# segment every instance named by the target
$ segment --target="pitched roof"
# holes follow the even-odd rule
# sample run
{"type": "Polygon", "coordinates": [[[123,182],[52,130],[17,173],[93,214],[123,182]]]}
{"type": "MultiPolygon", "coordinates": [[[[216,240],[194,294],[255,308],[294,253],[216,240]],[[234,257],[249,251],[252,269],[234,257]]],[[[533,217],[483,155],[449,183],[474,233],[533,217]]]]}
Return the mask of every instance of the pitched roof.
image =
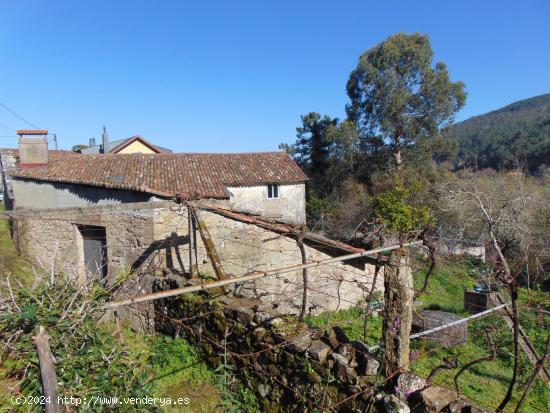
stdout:
{"type": "Polygon", "coordinates": [[[272,183],[279,184],[303,182],[309,179],[285,152],[266,152],[264,153],[217,154],[180,153],[170,154],[122,154],[80,155],[72,157],[52,158],[47,167],[17,171],[15,177],[46,181],[72,183],[137,191],[170,197],[178,195],[189,196],[195,195],[212,198],[228,198],[227,187],[232,186],[258,185],[272,183]]]}
{"type": "MultiPolygon", "coordinates": [[[[80,154],[67,150],[49,150],[48,153],[49,159],[57,159],[78,156],[80,156],[80,154]]],[[[17,157],[19,156],[19,149],[15,148],[0,148],[0,153],[17,157]]]]}
{"type": "MultiPolygon", "coordinates": [[[[140,141],[145,145],[149,147],[158,153],[171,153],[173,152],[169,149],[155,145],[148,141],[140,135],[135,135],[128,138],[112,141],[108,141],[107,146],[107,153],[114,153],[120,150],[135,141],[140,141]]],[[[101,153],[102,144],[96,144],[98,145],[90,146],[80,149],[81,154],[97,154],[101,153]]]]}
{"type": "Polygon", "coordinates": [[[116,146],[113,146],[114,142],[110,144],[109,152],[113,153],[117,153],[134,142],[138,141],[155,152],[157,153],[164,152],[172,152],[172,151],[164,148],[158,147],[152,144],[139,135],[136,135],[124,140],[116,146]]]}

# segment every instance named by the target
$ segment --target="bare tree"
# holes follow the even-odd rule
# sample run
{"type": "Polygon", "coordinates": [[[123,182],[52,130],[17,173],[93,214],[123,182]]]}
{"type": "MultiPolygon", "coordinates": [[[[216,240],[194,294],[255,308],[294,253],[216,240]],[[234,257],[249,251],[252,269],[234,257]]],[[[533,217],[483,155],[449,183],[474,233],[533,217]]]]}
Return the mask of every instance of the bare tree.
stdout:
{"type": "Polygon", "coordinates": [[[489,178],[476,174],[469,178],[454,183],[447,188],[447,195],[443,209],[454,212],[459,211],[463,225],[478,225],[483,227],[488,238],[495,261],[494,271],[497,280],[509,291],[512,303],[511,320],[512,318],[514,363],[512,377],[505,396],[497,408],[496,412],[503,411],[509,402],[518,379],[519,365],[519,341],[518,284],[520,278],[527,269],[528,261],[521,259],[529,255],[530,240],[533,233],[532,228],[535,207],[540,200],[537,191],[529,188],[523,174],[519,173],[514,175],[495,175],[489,178]],[[518,249],[523,254],[517,254],[518,249]]]}
{"type": "Polygon", "coordinates": [[[550,356],[550,335],[547,337],[546,350],[544,354],[537,363],[531,375],[528,380],[523,393],[515,409],[514,413],[518,413],[521,411],[521,407],[526,398],[526,397],[530,390],[536,378],[539,374],[541,370],[545,365],[547,363],[550,356]]]}

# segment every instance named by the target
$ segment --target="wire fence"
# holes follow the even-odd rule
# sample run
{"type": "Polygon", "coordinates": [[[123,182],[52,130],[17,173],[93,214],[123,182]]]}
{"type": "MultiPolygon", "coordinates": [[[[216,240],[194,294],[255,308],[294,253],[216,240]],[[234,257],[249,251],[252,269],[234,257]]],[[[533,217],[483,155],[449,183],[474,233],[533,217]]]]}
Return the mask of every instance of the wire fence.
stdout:
{"type": "MultiPolygon", "coordinates": [[[[490,353],[492,349],[486,339],[487,331],[497,339],[496,360],[487,361],[501,367],[501,371],[493,377],[479,365],[471,374],[482,382],[488,384],[487,391],[494,392],[497,384],[502,387],[506,384],[507,377],[498,377],[510,373],[511,347],[511,331],[494,324],[500,315],[491,314],[493,324],[481,321],[469,326],[469,338],[462,352],[460,346],[454,349],[446,349],[419,336],[412,336],[422,342],[412,344],[411,366],[403,366],[403,370],[411,368],[433,381],[454,391],[451,380],[461,366],[466,365],[473,357],[490,353]],[[455,358],[456,364],[449,363],[450,358],[455,358]],[[471,346],[477,346],[476,351],[471,351],[471,346]]],[[[218,222],[209,220],[209,229],[216,246],[221,252],[219,260],[222,266],[229,268],[239,268],[242,274],[264,271],[271,266],[263,261],[267,257],[276,262],[294,262],[302,265],[302,257],[294,239],[263,229],[259,238],[257,228],[244,224],[231,229],[225,221],[218,222]],[[224,254],[227,244],[246,250],[246,261],[238,254],[224,254]],[[269,245],[270,241],[285,239],[275,247],[269,245]]],[[[327,322],[321,326],[310,323],[311,332],[331,330],[337,327],[347,332],[364,323],[381,323],[384,313],[378,315],[369,310],[375,300],[380,304],[380,297],[372,297],[371,292],[377,290],[372,273],[362,272],[364,279],[341,277],[342,263],[324,262],[310,258],[304,264],[318,263],[316,275],[324,275],[326,282],[321,288],[313,281],[306,286],[310,292],[324,298],[336,311],[357,310],[346,314],[345,318],[327,322]],[[350,299],[346,293],[350,288],[361,291],[362,300],[350,299]],[[325,288],[328,282],[330,289],[325,288]]],[[[164,272],[184,284],[189,282],[189,262],[186,256],[192,252],[188,243],[173,241],[178,237],[184,237],[188,231],[188,215],[184,206],[172,212],[176,217],[168,222],[169,231],[159,235],[152,227],[141,233],[143,238],[157,242],[147,258],[132,272],[132,278],[164,272]],[[168,258],[176,255],[186,257],[176,264],[167,265],[168,258]]],[[[287,300],[289,296],[299,300],[305,287],[301,270],[282,275],[276,279],[278,288],[268,292],[269,284],[263,289],[251,284],[249,291],[256,291],[256,298],[262,299],[262,294],[269,295],[269,303],[287,300]]],[[[39,263],[43,274],[55,275],[59,271],[60,263],[72,262],[70,258],[83,253],[77,245],[61,245],[52,241],[38,246],[42,251],[39,263]]],[[[532,300],[527,297],[520,302],[520,313],[536,320],[540,329],[547,332],[550,322],[548,303],[532,300]]],[[[173,318],[153,306],[154,315],[168,320],[189,333],[193,332],[193,321],[210,316],[212,312],[205,312],[185,318],[173,318]]],[[[101,265],[110,266],[109,252],[120,247],[120,239],[110,237],[108,232],[104,245],[108,260],[86,275],[92,279],[102,272],[101,265]]],[[[134,225],[136,208],[122,208],[117,211],[117,225],[134,225]]],[[[363,394],[365,390],[361,390],[328,406],[320,404],[315,406],[322,411],[331,411],[363,394]]],[[[66,224],[68,218],[60,216],[34,216],[26,219],[40,221],[48,225],[66,224]]],[[[521,359],[519,390],[525,386],[526,377],[534,369],[530,363],[521,359]]],[[[78,225],[98,225],[97,212],[79,215],[78,225]]],[[[412,260],[413,269],[416,277],[425,270],[425,258],[418,256],[412,260]]],[[[238,358],[250,358],[270,349],[264,349],[252,352],[241,352],[231,351],[231,355],[238,358]]],[[[266,376],[291,392],[299,391],[265,371],[266,376]]],[[[207,339],[219,350],[227,351],[228,341],[207,339]]],[[[476,402],[486,408],[495,409],[495,405],[488,401],[489,397],[477,397],[476,402]]],[[[464,316],[462,296],[457,295],[454,304],[460,316],[464,316]]],[[[143,311],[142,304],[132,304],[127,310],[138,314],[143,311]]],[[[148,245],[137,245],[133,255],[140,255],[147,250],[148,245]]],[[[449,327],[436,332],[450,338],[454,334],[449,327]]],[[[384,377],[377,383],[380,387],[391,381],[394,377],[384,377]]],[[[99,238],[105,235],[104,229],[90,228],[99,238]]],[[[283,348],[292,344],[292,340],[284,340],[275,347],[283,348]]],[[[469,277],[462,287],[467,288],[475,280],[469,277]]],[[[201,268],[205,269],[213,263],[202,262],[201,268]]],[[[485,306],[473,303],[481,311],[486,310],[485,306]]],[[[429,288],[425,295],[438,294],[429,288]]],[[[242,292],[241,285],[230,292],[242,292]]],[[[458,390],[465,391],[470,389],[466,385],[458,390]]],[[[384,350],[382,346],[378,355],[379,359],[384,350]]],[[[373,357],[372,353],[366,351],[365,356],[373,357]]],[[[34,272],[37,279],[44,276],[34,272]]],[[[414,311],[420,315],[421,306],[414,311]]],[[[204,251],[200,256],[206,261],[204,251]]],[[[419,288],[413,288],[415,293],[419,293],[419,288]]],[[[537,343],[542,338],[537,333],[537,343]]],[[[472,397],[471,390],[465,396],[472,397]]],[[[346,270],[353,271],[350,265],[346,270]]]]}

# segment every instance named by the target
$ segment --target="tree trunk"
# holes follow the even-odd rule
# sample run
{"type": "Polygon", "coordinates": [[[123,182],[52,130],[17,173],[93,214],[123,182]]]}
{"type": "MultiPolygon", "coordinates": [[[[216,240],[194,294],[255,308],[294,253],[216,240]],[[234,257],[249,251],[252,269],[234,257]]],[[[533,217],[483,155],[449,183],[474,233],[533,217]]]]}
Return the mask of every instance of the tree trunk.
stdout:
{"type": "Polygon", "coordinates": [[[394,140],[394,145],[393,154],[398,172],[402,171],[402,162],[401,141],[401,135],[398,135],[394,140]]]}
{"type": "Polygon", "coordinates": [[[504,410],[504,409],[511,399],[518,375],[519,367],[519,316],[517,302],[517,286],[513,283],[509,284],[509,288],[511,296],[512,306],[513,333],[514,347],[514,357],[513,374],[505,396],[495,411],[500,412],[504,410]]]}
{"type": "Polygon", "coordinates": [[[404,249],[392,251],[389,261],[384,270],[384,286],[385,310],[383,324],[383,333],[385,353],[384,360],[386,378],[401,370],[408,368],[409,360],[409,346],[412,321],[414,293],[412,273],[408,250],[404,249]]]}
{"type": "Polygon", "coordinates": [[[550,354],[550,334],[547,338],[546,348],[546,352],[536,364],[535,368],[533,372],[529,378],[524,391],[515,409],[514,413],[518,413],[521,411],[521,407],[537,376],[548,361],[550,354]]]}
{"type": "Polygon", "coordinates": [[[33,341],[36,347],[38,354],[40,369],[43,390],[43,394],[45,398],[45,413],[59,413],[57,382],[53,356],[49,344],[49,338],[46,334],[44,326],[40,326],[37,335],[33,337],[33,341]]]}

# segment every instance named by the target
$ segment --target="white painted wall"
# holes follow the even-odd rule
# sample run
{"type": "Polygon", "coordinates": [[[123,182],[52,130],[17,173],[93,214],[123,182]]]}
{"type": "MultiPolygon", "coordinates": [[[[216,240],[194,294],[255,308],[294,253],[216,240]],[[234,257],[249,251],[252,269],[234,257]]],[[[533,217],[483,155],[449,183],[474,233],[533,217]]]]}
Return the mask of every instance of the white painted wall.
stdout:
{"type": "Polygon", "coordinates": [[[305,210],[306,204],[305,195],[305,183],[297,184],[283,184],[279,185],[279,197],[270,199],[268,195],[267,185],[232,187],[227,188],[230,194],[230,205],[233,210],[250,213],[292,224],[302,225],[306,223],[306,214],[305,210]]]}

